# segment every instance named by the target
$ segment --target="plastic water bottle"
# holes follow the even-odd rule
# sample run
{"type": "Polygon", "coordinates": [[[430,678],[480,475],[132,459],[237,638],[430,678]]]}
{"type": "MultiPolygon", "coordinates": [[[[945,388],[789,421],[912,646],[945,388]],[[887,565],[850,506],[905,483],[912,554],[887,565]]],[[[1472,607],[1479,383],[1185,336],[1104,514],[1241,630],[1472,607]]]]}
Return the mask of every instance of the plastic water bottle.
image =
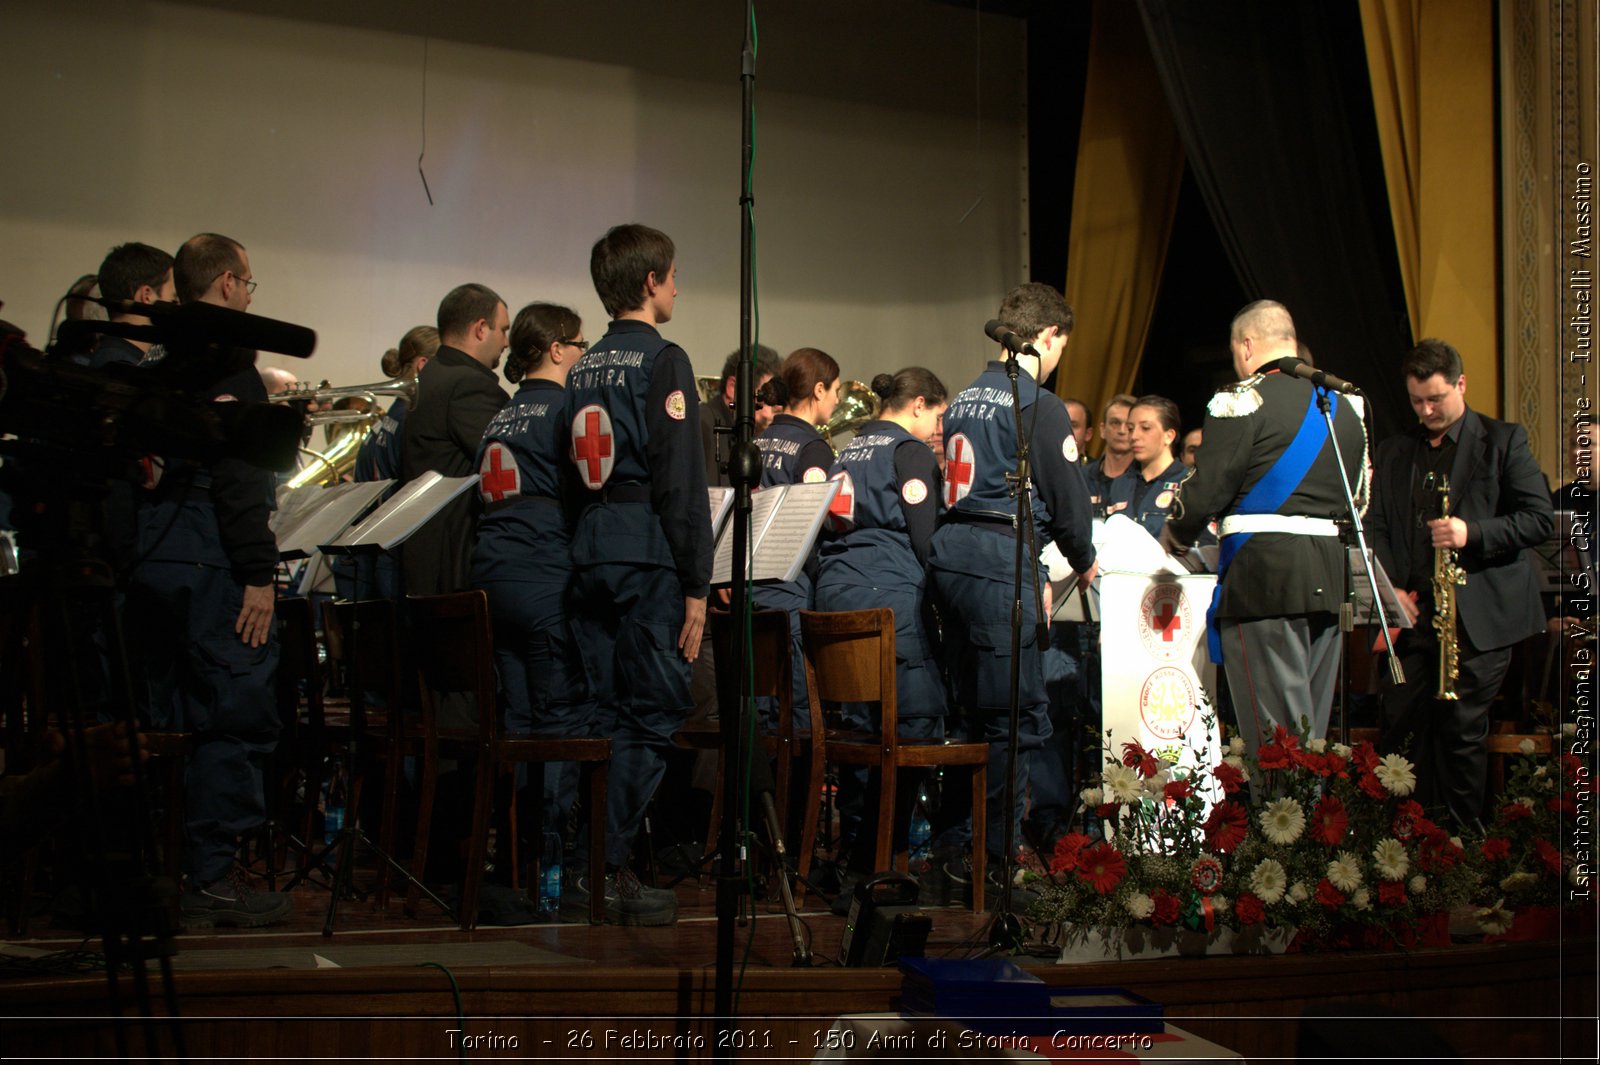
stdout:
{"type": "Polygon", "coordinates": [[[924,812],[920,802],[913,810],[908,836],[909,865],[912,872],[917,873],[925,871],[931,865],[931,825],[924,812]]]}
{"type": "Polygon", "coordinates": [[[544,832],[541,865],[539,899],[539,910],[544,913],[554,913],[559,910],[562,885],[562,842],[558,833],[551,831],[544,832]]]}

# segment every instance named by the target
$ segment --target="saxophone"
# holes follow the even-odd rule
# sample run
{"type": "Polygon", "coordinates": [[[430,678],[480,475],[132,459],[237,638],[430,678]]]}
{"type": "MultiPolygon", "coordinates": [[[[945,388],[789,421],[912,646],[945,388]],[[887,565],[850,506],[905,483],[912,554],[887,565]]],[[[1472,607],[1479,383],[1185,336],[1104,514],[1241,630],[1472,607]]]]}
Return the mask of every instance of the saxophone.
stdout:
{"type": "MultiPolygon", "coordinates": [[[[1456,587],[1466,583],[1466,572],[1458,565],[1455,549],[1435,546],[1432,588],[1435,610],[1433,622],[1439,641],[1436,699],[1456,701],[1455,683],[1459,674],[1459,653],[1457,631],[1456,587]]],[[[1449,483],[1447,477],[1441,477],[1438,489],[1439,517],[1449,517],[1449,483]]]]}

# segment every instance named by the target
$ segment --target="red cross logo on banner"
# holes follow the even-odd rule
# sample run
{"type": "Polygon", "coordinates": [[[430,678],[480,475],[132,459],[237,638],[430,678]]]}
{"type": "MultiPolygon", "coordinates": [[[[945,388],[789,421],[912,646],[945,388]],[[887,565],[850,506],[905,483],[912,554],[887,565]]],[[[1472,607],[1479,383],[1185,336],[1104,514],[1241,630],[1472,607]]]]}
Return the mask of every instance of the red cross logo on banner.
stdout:
{"type": "Polygon", "coordinates": [[[947,442],[947,460],[945,474],[945,505],[950,508],[969,494],[974,474],[973,450],[970,440],[964,434],[958,433],[947,442]]]}
{"type": "Polygon", "coordinates": [[[588,490],[597,491],[603,487],[612,472],[614,451],[611,419],[605,408],[597,404],[590,404],[581,409],[574,418],[571,429],[572,433],[571,456],[578,468],[581,477],[588,490]]]}
{"type": "Polygon", "coordinates": [[[1163,643],[1171,643],[1177,636],[1182,627],[1181,619],[1176,610],[1174,603],[1169,600],[1162,603],[1160,611],[1152,616],[1153,625],[1161,631],[1163,643]]]}
{"type": "Polygon", "coordinates": [[[480,464],[480,495],[485,503],[498,503],[507,497],[520,495],[520,470],[504,444],[497,441],[489,445],[480,464]]]}
{"type": "Polygon", "coordinates": [[[840,482],[840,486],[829,507],[828,521],[831,529],[836,532],[846,532],[854,527],[854,505],[853,482],[847,471],[842,470],[831,479],[840,482]]]}

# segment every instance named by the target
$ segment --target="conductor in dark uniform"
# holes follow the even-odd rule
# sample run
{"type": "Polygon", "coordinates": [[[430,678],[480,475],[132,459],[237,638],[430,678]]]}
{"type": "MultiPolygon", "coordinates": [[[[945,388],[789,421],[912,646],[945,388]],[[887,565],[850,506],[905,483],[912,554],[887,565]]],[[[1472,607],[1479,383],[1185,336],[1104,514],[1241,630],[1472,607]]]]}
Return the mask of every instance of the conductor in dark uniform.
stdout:
{"type": "MultiPolygon", "coordinates": [[[[691,711],[691,666],[700,651],[712,563],[712,537],[695,376],[686,352],[660,335],[656,327],[671,319],[676,301],[675,246],[663,232],[631,223],[610,229],[592,248],[590,269],[597,293],[613,321],[570,373],[566,402],[571,457],[579,484],[579,516],[573,540],[575,630],[597,700],[599,733],[613,739],[613,755],[608,798],[606,920],[627,925],[668,925],[676,919],[676,899],[672,892],[643,886],[627,865],[646,807],[661,781],[672,736],[691,711]]],[[[580,906],[599,885],[578,885],[563,894],[563,905],[580,906]]]]}
{"type": "MultiPolygon", "coordinates": [[[[992,856],[1002,854],[1005,840],[1004,797],[1008,757],[1012,621],[1014,593],[1016,506],[1008,476],[1017,470],[1019,417],[1030,436],[1035,543],[1055,540],[1085,589],[1098,569],[1091,534],[1091,505],[1069,414],[1060,399],[1037,384],[1053,372],[1064,354],[1073,322],[1072,311],[1060,293],[1047,285],[1032,282],[1014,289],[1002,302],[997,318],[1003,328],[1028,341],[1035,354],[1018,355],[1017,411],[1004,363],[990,360],[982,374],[951,401],[944,418],[946,516],[932,540],[929,562],[930,580],[950,649],[958,704],[975,713],[989,747],[987,844],[992,856]]],[[[1036,561],[1023,580],[1019,675],[1019,751],[1032,752],[1051,735],[1034,589],[1048,586],[1036,561]]],[[[1029,757],[1016,767],[1015,839],[1019,840],[1029,757]]],[[[1024,548],[1023,558],[1038,560],[1038,550],[1024,548]]]]}
{"type": "Polygon", "coordinates": [[[1400,594],[1400,603],[1416,624],[1396,642],[1406,682],[1396,687],[1385,678],[1383,749],[1407,753],[1417,767],[1419,802],[1445,805],[1457,825],[1469,826],[1482,814],[1486,791],[1489,708],[1506,675],[1514,645],[1546,627],[1531,550],[1549,538],[1554,520],[1548,487],[1521,426],[1487,417],[1465,406],[1466,379],[1458,352],[1443,340],[1424,339],[1403,360],[1407,391],[1420,423],[1414,432],[1389,437],[1376,451],[1375,486],[1369,524],[1371,545],[1400,594]],[[1436,550],[1452,549],[1467,578],[1455,591],[1458,671],[1455,700],[1436,700],[1440,643],[1433,622],[1436,607],[1432,582],[1436,550]],[[1448,476],[1448,517],[1437,517],[1441,488],[1448,476]]]}
{"type": "MultiPolygon", "coordinates": [[[[402,425],[402,480],[406,483],[431,470],[448,477],[469,476],[477,472],[476,454],[489,422],[510,398],[496,381],[495,370],[508,343],[509,319],[506,303],[482,284],[468,283],[453,289],[440,304],[436,320],[441,346],[418,374],[418,399],[402,425]]],[[[402,549],[403,593],[410,595],[432,595],[463,590],[468,587],[475,524],[480,507],[475,493],[465,493],[453,500],[406,542],[402,549]]]]}
{"type": "MultiPolygon", "coordinates": [[[[1337,522],[1348,514],[1335,451],[1312,384],[1278,368],[1279,359],[1296,356],[1296,333],[1286,307],[1265,299],[1247,306],[1233,319],[1230,340],[1235,368],[1241,380],[1212,397],[1203,428],[1206,458],[1179,487],[1160,540],[1175,555],[1185,554],[1213,516],[1221,516],[1218,585],[1207,619],[1211,658],[1223,664],[1241,734],[1252,754],[1279,724],[1297,734],[1308,721],[1312,738],[1326,735],[1339,658],[1338,623],[1346,566],[1337,522]]],[[[1358,398],[1329,394],[1338,444],[1352,491],[1364,491],[1365,431],[1358,398]]]]}

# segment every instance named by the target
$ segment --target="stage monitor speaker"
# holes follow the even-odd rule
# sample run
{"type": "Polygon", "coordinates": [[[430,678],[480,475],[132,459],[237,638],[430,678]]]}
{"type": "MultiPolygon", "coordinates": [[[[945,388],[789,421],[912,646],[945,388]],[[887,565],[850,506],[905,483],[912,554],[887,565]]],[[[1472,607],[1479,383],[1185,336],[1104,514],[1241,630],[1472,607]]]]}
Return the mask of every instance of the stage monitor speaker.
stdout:
{"type": "Polygon", "coordinates": [[[892,965],[901,957],[922,957],[931,927],[931,919],[918,908],[919,885],[914,877],[896,873],[885,873],[864,880],[856,888],[846,920],[840,948],[841,963],[848,967],[878,967],[892,965]]]}

